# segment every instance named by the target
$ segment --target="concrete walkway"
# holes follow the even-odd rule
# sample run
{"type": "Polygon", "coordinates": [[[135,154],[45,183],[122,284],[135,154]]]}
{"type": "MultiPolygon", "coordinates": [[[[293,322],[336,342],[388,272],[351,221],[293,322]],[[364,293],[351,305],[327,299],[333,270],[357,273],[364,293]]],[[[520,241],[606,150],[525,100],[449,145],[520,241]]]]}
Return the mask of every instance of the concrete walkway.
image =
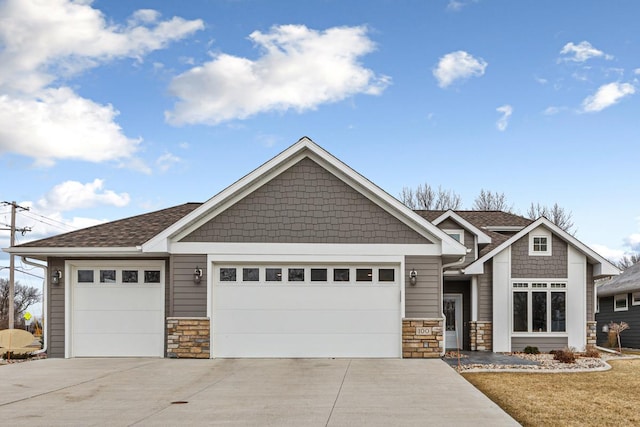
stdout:
{"type": "Polygon", "coordinates": [[[358,359],[241,359],[194,360],[146,359],[50,359],[0,366],[0,419],[4,425],[83,425],[149,426],[158,425],[216,425],[375,426],[474,425],[509,426],[518,425],[514,420],[441,360],[358,359]]]}

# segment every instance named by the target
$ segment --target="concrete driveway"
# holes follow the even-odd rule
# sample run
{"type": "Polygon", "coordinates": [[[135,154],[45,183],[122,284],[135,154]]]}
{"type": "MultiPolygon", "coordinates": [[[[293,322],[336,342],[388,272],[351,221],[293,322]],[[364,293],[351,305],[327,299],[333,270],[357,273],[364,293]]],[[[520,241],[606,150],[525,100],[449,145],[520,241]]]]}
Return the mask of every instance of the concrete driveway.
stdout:
{"type": "Polygon", "coordinates": [[[232,359],[198,360],[142,359],[48,359],[4,366],[0,366],[0,419],[4,425],[123,425],[291,425],[300,426],[409,425],[489,425],[494,426],[518,424],[441,360],[359,359],[232,359]]]}

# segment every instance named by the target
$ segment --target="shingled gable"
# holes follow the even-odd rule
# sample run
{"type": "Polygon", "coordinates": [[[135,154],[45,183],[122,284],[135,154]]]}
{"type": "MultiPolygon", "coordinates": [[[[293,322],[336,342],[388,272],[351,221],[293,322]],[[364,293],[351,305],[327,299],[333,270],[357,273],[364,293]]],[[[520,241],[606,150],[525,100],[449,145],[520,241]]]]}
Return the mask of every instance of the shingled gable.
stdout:
{"type": "Polygon", "coordinates": [[[587,246],[565,231],[544,217],[541,217],[534,221],[517,233],[509,238],[489,252],[485,254],[464,269],[466,274],[484,274],[484,263],[508,247],[515,242],[540,226],[544,226],[556,235],[566,242],[570,244],[586,255],[589,261],[595,264],[594,273],[595,277],[618,275],[620,272],[614,265],[587,246]]]}
{"type": "Polygon", "coordinates": [[[130,253],[140,253],[142,244],[201,205],[201,203],[188,203],[152,212],[101,224],[39,240],[28,242],[5,250],[20,255],[38,256],[55,255],[59,253],[78,255],[115,253],[122,255],[130,253]]]}
{"type": "Polygon", "coordinates": [[[171,242],[179,241],[244,198],[305,158],[310,159],[417,233],[428,241],[441,244],[441,255],[463,255],[467,252],[464,247],[434,225],[411,210],[367,179],[349,167],[308,138],[303,136],[299,141],[236,182],[215,196],[143,245],[143,252],[168,252],[171,242]]]}
{"type": "Polygon", "coordinates": [[[438,225],[447,219],[451,219],[465,228],[469,231],[477,236],[477,244],[487,244],[491,243],[491,237],[471,223],[463,218],[458,214],[452,210],[448,210],[431,222],[435,225],[438,225]]]}

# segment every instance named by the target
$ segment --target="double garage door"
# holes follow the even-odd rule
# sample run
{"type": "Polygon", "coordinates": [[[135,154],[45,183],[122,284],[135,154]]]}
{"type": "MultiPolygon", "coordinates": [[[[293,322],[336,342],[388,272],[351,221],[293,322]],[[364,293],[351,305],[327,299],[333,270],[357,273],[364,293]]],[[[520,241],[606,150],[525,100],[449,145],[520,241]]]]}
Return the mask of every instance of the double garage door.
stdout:
{"type": "Polygon", "coordinates": [[[71,341],[69,351],[71,357],[164,357],[164,284],[165,278],[164,263],[151,261],[132,263],[121,262],[117,263],[110,262],[94,263],[77,262],[71,265],[71,341]]]}
{"type": "Polygon", "coordinates": [[[213,270],[213,353],[215,357],[401,357],[401,332],[399,268],[393,265],[227,265],[215,264],[213,270]]]}

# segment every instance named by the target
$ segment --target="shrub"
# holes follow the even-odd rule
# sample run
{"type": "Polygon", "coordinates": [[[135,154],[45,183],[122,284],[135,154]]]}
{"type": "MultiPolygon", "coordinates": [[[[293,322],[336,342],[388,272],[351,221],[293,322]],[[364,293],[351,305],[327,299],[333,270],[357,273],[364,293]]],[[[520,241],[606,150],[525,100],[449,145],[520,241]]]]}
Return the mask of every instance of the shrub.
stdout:
{"type": "Polygon", "coordinates": [[[554,356],[554,360],[557,360],[563,363],[575,363],[576,359],[576,353],[574,348],[566,348],[562,350],[555,350],[551,352],[554,356]]]}
{"type": "Polygon", "coordinates": [[[5,353],[0,354],[0,358],[4,359],[5,360],[16,360],[29,359],[33,357],[34,356],[30,353],[14,353],[10,351],[8,351],[5,353]]]}
{"type": "Polygon", "coordinates": [[[524,348],[524,353],[527,354],[540,354],[538,347],[534,346],[528,346],[524,348]]]}
{"type": "Polygon", "coordinates": [[[600,358],[600,353],[596,348],[596,347],[592,345],[588,345],[590,346],[587,346],[585,351],[583,355],[584,357],[593,358],[600,358]]]}

